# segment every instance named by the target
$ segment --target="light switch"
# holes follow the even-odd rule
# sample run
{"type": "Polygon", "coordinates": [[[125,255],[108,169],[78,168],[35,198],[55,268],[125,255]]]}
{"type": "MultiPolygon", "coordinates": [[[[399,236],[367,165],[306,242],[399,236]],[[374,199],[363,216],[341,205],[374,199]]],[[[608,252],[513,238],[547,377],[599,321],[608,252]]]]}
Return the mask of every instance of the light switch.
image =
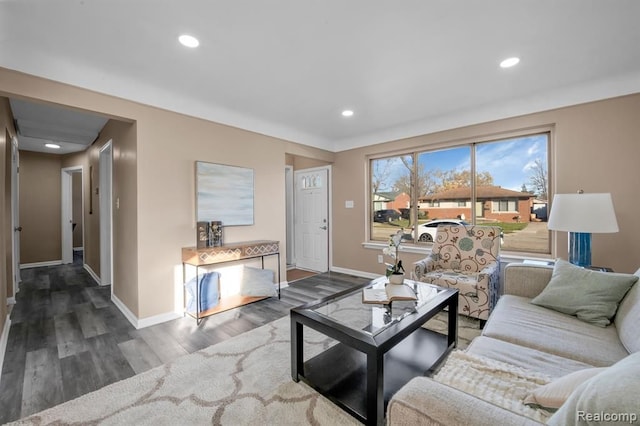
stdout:
{"type": "Polygon", "coordinates": [[[354,201],[352,200],[346,200],[345,203],[345,208],[354,208],[354,201]]]}
{"type": "Polygon", "coordinates": [[[117,197],[116,200],[116,209],[119,209],[119,197],[117,197]]]}

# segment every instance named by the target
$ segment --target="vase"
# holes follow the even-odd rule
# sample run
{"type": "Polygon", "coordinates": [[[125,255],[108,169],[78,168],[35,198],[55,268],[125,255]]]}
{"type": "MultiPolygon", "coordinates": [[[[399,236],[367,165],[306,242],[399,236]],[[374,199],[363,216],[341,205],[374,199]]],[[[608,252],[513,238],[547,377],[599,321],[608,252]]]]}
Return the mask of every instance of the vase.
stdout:
{"type": "Polygon", "coordinates": [[[395,274],[391,274],[388,278],[390,283],[396,285],[404,284],[403,283],[405,277],[405,273],[393,273],[395,274]]]}

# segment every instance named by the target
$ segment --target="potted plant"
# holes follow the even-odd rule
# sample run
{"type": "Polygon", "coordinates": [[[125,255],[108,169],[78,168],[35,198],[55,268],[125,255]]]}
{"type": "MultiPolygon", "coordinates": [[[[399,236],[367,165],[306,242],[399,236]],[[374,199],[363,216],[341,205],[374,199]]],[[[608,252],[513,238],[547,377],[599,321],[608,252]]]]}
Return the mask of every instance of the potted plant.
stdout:
{"type": "Polygon", "coordinates": [[[404,235],[404,229],[401,228],[394,234],[390,236],[388,246],[383,249],[383,253],[393,259],[393,263],[385,263],[387,267],[386,271],[386,275],[390,283],[395,284],[402,284],[404,280],[404,269],[402,265],[402,262],[399,258],[399,248],[404,235]]]}

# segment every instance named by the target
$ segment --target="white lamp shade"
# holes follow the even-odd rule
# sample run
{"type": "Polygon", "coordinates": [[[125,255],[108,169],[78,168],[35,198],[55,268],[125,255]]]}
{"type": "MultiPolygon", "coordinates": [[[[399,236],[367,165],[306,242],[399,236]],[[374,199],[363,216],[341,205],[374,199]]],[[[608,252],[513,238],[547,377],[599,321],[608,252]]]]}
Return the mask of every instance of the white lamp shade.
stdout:
{"type": "Polygon", "coordinates": [[[556,194],[553,199],[548,222],[548,228],[552,230],[573,232],[596,233],[614,233],[619,231],[611,196],[610,193],[578,193],[574,194],[556,194]]]}

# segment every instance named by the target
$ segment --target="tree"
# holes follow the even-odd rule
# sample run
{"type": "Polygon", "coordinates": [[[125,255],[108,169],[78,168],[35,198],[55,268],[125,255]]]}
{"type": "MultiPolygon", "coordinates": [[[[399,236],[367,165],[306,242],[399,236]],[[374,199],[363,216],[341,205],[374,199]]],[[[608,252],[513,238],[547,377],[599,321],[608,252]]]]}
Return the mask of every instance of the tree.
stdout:
{"type": "Polygon", "coordinates": [[[373,161],[372,174],[372,188],[373,194],[377,194],[382,185],[388,184],[388,180],[391,174],[392,168],[392,159],[382,159],[373,161]]]}
{"type": "MultiPolygon", "coordinates": [[[[443,172],[439,170],[435,172],[435,174],[440,184],[434,188],[434,192],[438,192],[463,187],[471,187],[471,180],[472,178],[470,170],[458,170],[452,169],[443,172]]],[[[476,186],[484,186],[493,185],[493,177],[488,171],[476,173],[476,186]]]]}
{"type": "Polygon", "coordinates": [[[548,180],[546,167],[544,162],[540,159],[536,159],[530,169],[532,174],[529,179],[530,184],[532,188],[532,192],[538,197],[544,200],[548,200],[548,180]]]}

